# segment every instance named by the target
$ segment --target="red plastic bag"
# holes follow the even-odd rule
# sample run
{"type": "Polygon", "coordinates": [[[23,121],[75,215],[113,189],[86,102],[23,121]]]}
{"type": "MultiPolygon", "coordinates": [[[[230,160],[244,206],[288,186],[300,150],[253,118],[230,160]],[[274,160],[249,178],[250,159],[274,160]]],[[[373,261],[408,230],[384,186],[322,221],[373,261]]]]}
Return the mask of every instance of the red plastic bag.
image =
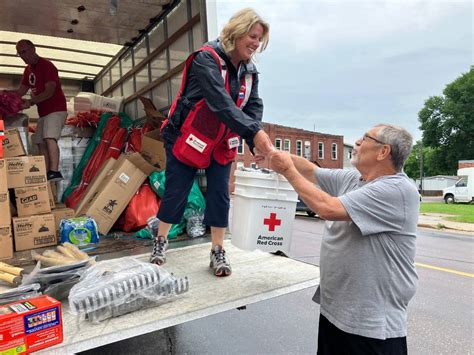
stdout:
{"type": "Polygon", "coordinates": [[[18,113],[22,108],[23,100],[16,93],[10,92],[0,92],[0,115],[4,117],[10,115],[18,113]]]}
{"type": "Polygon", "coordinates": [[[130,133],[126,144],[125,151],[126,153],[131,152],[141,152],[141,141],[144,134],[148,132],[153,130],[153,126],[148,123],[144,123],[146,124],[142,127],[137,127],[132,129],[131,133],[130,133]]]}
{"type": "Polygon", "coordinates": [[[148,183],[144,183],[137,192],[128,205],[122,216],[123,218],[123,227],[120,222],[114,226],[126,232],[136,231],[146,227],[148,218],[157,214],[160,205],[158,196],[153,191],[148,183]]]}

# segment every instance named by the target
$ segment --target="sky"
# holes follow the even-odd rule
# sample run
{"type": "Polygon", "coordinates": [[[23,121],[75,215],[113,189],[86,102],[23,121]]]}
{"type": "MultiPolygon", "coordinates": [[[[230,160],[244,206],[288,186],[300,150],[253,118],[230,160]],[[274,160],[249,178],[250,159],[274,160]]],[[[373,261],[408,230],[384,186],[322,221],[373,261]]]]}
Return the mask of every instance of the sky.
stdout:
{"type": "Polygon", "coordinates": [[[256,62],[260,77],[259,91],[264,103],[264,121],[308,130],[344,136],[344,142],[352,144],[372,126],[378,123],[388,123],[402,126],[412,133],[416,141],[422,137],[419,128],[418,114],[428,97],[441,95],[446,85],[468,71],[473,63],[473,6],[471,1],[439,0],[424,1],[414,0],[374,0],[370,1],[344,0],[216,0],[218,33],[234,12],[246,7],[254,8],[270,25],[270,41],[266,50],[257,56],[256,62]]]}

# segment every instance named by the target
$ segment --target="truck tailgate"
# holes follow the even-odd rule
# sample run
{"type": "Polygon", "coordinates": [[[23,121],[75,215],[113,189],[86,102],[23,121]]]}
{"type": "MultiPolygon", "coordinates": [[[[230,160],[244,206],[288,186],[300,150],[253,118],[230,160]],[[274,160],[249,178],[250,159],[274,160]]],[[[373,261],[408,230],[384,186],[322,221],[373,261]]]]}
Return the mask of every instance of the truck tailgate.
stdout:
{"type": "MultiPolygon", "coordinates": [[[[229,242],[226,246],[233,270],[232,276],[224,278],[217,278],[211,274],[209,267],[209,258],[210,244],[206,243],[177,249],[172,249],[167,252],[167,262],[164,267],[178,277],[189,276],[189,291],[179,296],[175,300],[160,306],[139,311],[104,321],[99,324],[94,324],[84,320],[78,321],[76,317],[70,314],[68,304],[63,302],[64,343],[45,349],[44,353],[53,354],[74,353],[101,346],[197,319],[314,286],[319,283],[319,268],[309,264],[259,251],[243,251],[234,247],[229,242]]],[[[149,255],[145,254],[137,257],[147,261],[149,255]]]]}

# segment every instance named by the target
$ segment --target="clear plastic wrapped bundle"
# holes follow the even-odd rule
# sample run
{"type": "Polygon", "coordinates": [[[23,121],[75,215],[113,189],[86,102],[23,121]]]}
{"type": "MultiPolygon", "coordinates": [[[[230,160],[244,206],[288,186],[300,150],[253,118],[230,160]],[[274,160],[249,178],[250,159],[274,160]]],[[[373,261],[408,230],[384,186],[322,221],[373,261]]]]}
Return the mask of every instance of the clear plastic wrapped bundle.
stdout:
{"type": "Polygon", "coordinates": [[[192,210],[190,209],[185,212],[184,218],[185,217],[187,221],[186,230],[187,228],[187,233],[189,237],[194,238],[203,236],[206,232],[206,227],[203,222],[204,218],[204,211],[200,210],[192,210]]]}
{"type": "Polygon", "coordinates": [[[31,273],[27,275],[23,278],[22,285],[38,284],[40,287],[40,292],[51,296],[58,300],[62,300],[67,299],[70,290],[78,281],[87,268],[95,262],[95,258],[89,258],[89,259],[78,261],[74,263],[65,265],[57,265],[45,268],[42,268],[41,261],[39,261],[31,273]]]}
{"type": "Polygon", "coordinates": [[[17,287],[0,293],[0,305],[7,304],[19,300],[23,300],[41,295],[40,288],[40,284],[34,283],[35,284],[23,285],[17,287]]]}
{"type": "Polygon", "coordinates": [[[177,278],[167,271],[157,265],[145,262],[132,257],[122,258],[99,262],[87,270],[81,278],[79,283],[72,288],[69,295],[69,301],[70,309],[73,314],[80,315],[93,322],[99,322],[108,318],[115,317],[141,309],[156,306],[172,300],[178,295],[188,291],[189,285],[187,277],[177,278]]]}

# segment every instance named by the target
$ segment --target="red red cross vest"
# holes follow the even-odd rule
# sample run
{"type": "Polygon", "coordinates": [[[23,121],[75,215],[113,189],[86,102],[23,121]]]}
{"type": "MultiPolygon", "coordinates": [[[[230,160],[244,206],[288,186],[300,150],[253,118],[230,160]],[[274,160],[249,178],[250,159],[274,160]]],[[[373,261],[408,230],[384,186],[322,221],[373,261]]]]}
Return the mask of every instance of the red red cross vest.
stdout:
{"type": "MultiPolygon", "coordinates": [[[[218,119],[216,114],[210,110],[203,97],[202,99],[195,103],[194,107],[187,115],[180,129],[181,134],[177,139],[173,147],[173,155],[180,161],[186,165],[201,169],[206,168],[210,165],[212,157],[219,164],[225,165],[234,160],[237,152],[237,148],[240,144],[239,135],[233,132],[218,119]]],[[[170,108],[168,117],[171,117],[176,108],[177,103],[183,92],[186,84],[188,70],[196,54],[201,51],[208,51],[213,55],[219,65],[220,70],[225,83],[225,89],[230,94],[230,86],[227,68],[225,62],[216,52],[212,47],[204,46],[197,51],[193,53],[188,57],[184,70],[180,89],[170,108]]],[[[251,92],[253,80],[253,74],[246,74],[242,80],[236,104],[238,108],[242,109],[248,101],[251,92]]],[[[168,119],[163,122],[162,129],[168,123],[168,119]]]]}

